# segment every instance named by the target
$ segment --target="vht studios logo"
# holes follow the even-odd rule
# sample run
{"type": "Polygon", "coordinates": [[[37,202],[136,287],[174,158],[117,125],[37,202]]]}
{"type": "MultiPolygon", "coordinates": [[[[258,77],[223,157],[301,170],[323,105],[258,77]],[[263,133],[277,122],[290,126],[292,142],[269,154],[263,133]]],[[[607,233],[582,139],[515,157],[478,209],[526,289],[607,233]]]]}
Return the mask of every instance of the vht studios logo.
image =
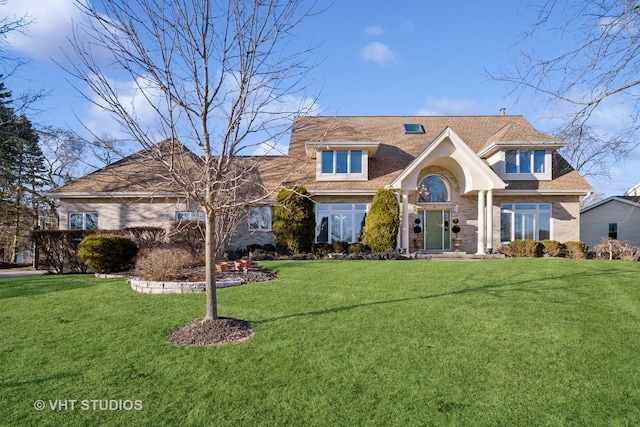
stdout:
{"type": "Polygon", "coordinates": [[[75,400],[69,399],[58,399],[54,400],[37,400],[33,403],[36,410],[42,410],[49,409],[53,411],[96,410],[105,411],[139,411],[143,409],[142,400],[91,399],[75,400]]]}

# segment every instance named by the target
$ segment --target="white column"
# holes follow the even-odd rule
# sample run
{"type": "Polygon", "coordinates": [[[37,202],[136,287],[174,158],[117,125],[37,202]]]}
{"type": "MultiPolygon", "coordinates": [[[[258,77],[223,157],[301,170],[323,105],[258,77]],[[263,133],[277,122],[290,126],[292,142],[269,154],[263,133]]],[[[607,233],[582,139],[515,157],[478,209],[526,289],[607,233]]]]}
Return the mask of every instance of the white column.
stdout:
{"type": "Polygon", "coordinates": [[[488,252],[492,252],[493,246],[493,190],[487,190],[487,205],[486,209],[487,221],[487,235],[486,239],[487,243],[486,246],[488,252]]]}
{"type": "Polygon", "coordinates": [[[480,255],[485,254],[485,236],[486,232],[485,209],[485,191],[481,189],[478,193],[478,203],[477,236],[477,250],[476,254],[480,255]]]}
{"type": "Polygon", "coordinates": [[[402,216],[401,227],[402,231],[401,240],[401,252],[408,254],[409,252],[409,200],[408,193],[405,189],[401,191],[402,203],[402,216]]]}

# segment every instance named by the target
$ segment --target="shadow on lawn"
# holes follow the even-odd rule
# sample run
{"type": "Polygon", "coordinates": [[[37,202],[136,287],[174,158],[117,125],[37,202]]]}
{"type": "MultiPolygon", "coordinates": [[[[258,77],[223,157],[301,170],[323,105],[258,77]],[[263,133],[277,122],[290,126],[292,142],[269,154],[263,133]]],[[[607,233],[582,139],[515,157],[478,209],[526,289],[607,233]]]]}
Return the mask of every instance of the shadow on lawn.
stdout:
{"type": "Polygon", "coordinates": [[[71,290],[96,286],[97,284],[88,279],[94,277],[91,275],[76,275],[62,276],[64,279],[57,275],[47,275],[45,276],[33,276],[21,278],[4,279],[0,281],[0,299],[6,299],[20,297],[26,297],[51,293],[55,292],[71,290]]]}
{"type": "MultiPolygon", "coordinates": [[[[577,279],[589,277],[600,277],[598,276],[615,277],[611,275],[621,271],[616,269],[612,270],[607,269],[594,272],[584,272],[565,275],[513,281],[506,279],[499,283],[495,283],[455,290],[448,292],[414,297],[410,297],[376,301],[331,308],[303,313],[297,313],[261,320],[252,320],[251,323],[256,324],[266,323],[294,318],[329,314],[352,310],[356,308],[413,301],[433,299],[442,297],[478,293],[485,293],[499,298],[508,292],[525,292],[537,295],[540,295],[542,289],[530,285],[539,284],[540,280],[549,281],[566,281],[570,279],[577,279]]],[[[553,286],[545,285],[544,290],[566,290],[584,285],[575,283],[570,285],[553,286]]]]}
{"type": "Polygon", "coordinates": [[[39,378],[9,382],[4,382],[0,381],[0,389],[5,389],[9,388],[27,386],[41,384],[49,381],[65,379],[74,377],[78,377],[82,375],[80,372],[62,372],[57,374],[39,378]]]}

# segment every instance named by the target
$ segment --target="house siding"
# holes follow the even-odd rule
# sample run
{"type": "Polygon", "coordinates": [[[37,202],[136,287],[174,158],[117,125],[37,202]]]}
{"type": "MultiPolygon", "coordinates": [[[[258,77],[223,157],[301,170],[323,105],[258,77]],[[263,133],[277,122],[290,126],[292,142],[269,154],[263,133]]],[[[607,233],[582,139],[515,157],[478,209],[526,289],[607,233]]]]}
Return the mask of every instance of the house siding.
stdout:
{"type": "Polygon", "coordinates": [[[61,199],[59,210],[59,229],[69,229],[69,213],[78,212],[98,212],[98,228],[104,230],[115,230],[130,227],[153,226],[169,228],[171,223],[175,221],[175,211],[182,211],[187,209],[186,203],[176,200],[164,199],[160,200],[140,199],[127,200],[111,198],[95,199],[61,199]]]}
{"type": "Polygon", "coordinates": [[[584,242],[591,248],[597,244],[603,239],[608,239],[608,224],[613,223],[617,223],[617,232],[619,241],[626,241],[635,246],[640,246],[640,208],[632,205],[615,200],[611,200],[601,205],[587,210],[581,214],[581,235],[584,242]]]}

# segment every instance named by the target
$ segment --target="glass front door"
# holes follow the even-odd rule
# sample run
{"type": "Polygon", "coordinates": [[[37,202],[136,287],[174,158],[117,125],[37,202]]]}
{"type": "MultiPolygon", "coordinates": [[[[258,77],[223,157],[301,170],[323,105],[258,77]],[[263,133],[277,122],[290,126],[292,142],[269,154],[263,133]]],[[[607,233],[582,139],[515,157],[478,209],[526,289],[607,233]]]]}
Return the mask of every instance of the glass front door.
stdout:
{"type": "Polygon", "coordinates": [[[422,229],[418,236],[420,243],[422,243],[422,249],[433,251],[450,250],[451,246],[450,217],[450,210],[421,210],[419,213],[420,224],[422,224],[422,229]]]}

